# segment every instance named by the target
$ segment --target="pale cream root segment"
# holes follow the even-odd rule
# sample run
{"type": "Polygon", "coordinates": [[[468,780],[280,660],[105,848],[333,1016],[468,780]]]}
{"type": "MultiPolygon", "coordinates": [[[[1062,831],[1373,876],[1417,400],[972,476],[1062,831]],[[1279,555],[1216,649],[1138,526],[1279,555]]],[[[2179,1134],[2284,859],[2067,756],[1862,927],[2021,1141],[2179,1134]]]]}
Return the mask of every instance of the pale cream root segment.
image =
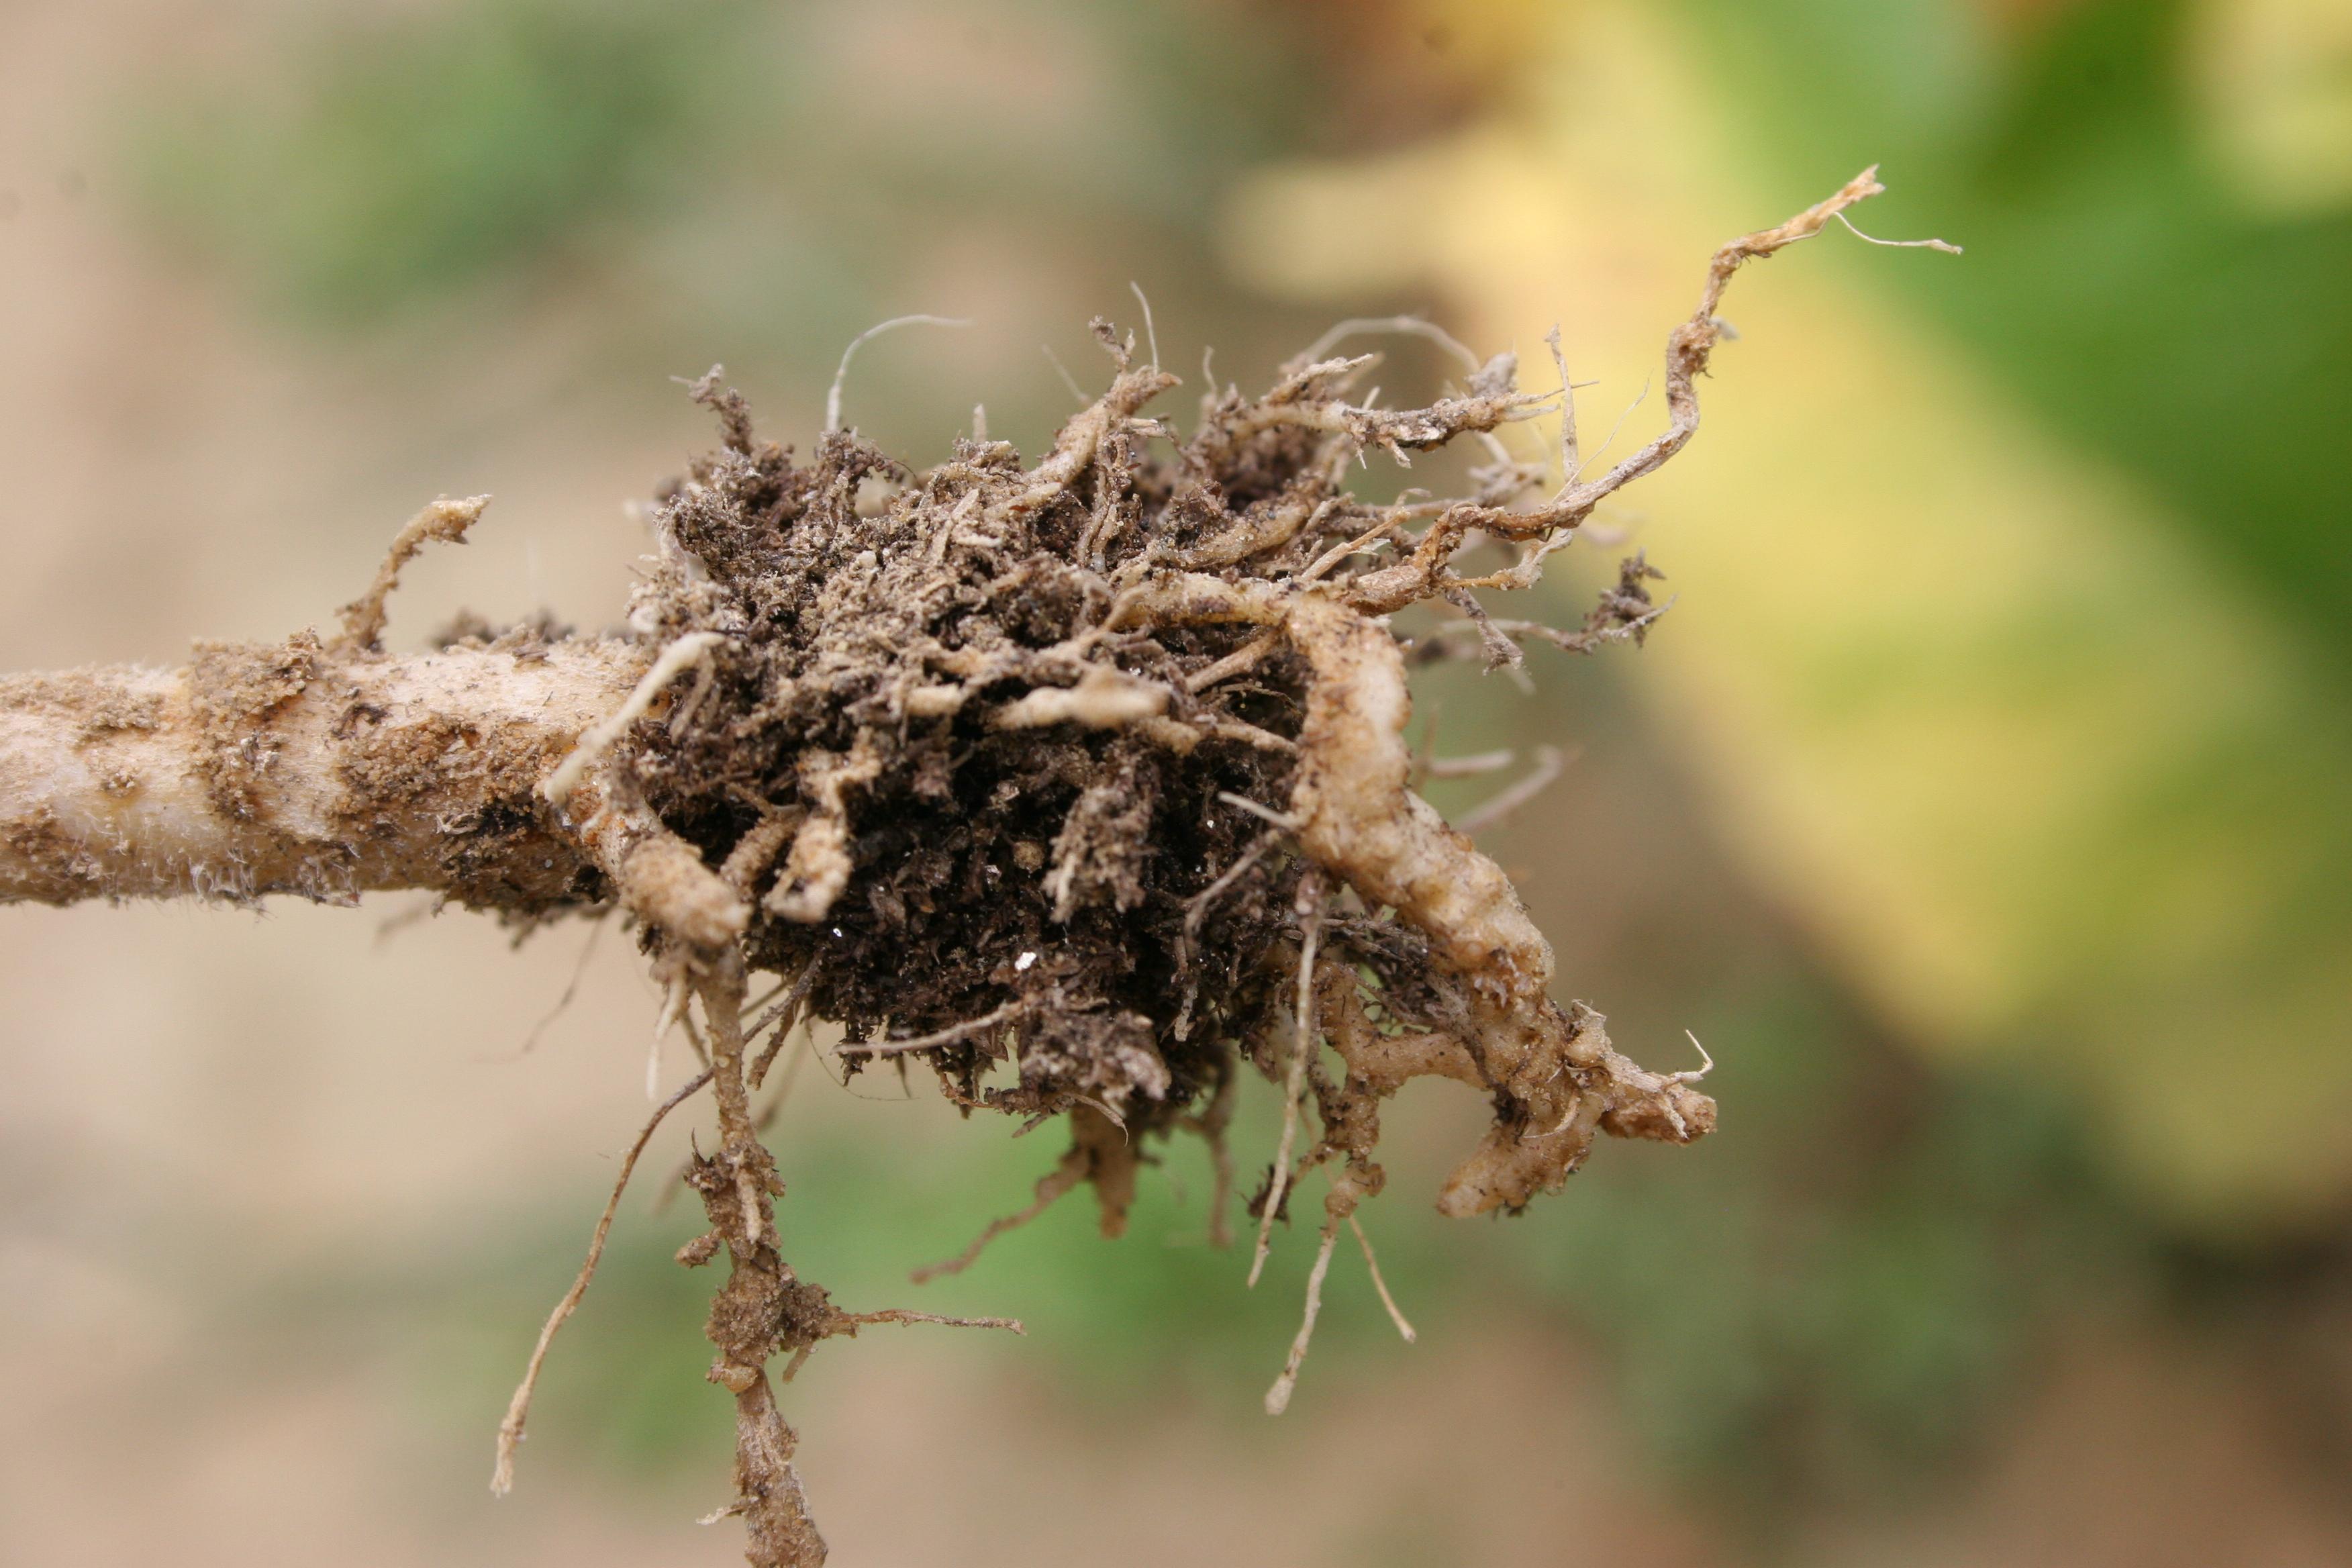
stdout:
{"type": "Polygon", "coordinates": [[[1075,723],[1092,729],[1116,728],[1161,715],[1169,700],[1166,689],[1101,666],[1089,666],[1074,688],[1037,687],[990,716],[993,728],[1011,730],[1038,728],[1059,723],[1075,723]]]}
{"type": "Polygon", "coordinates": [[[1401,649],[1386,629],[1330,596],[1311,591],[1288,600],[1286,622],[1294,644],[1313,666],[1292,805],[1301,847],[1318,862],[1347,879],[1369,905],[1386,905],[1429,939],[1445,965],[1466,983],[1473,1023],[1469,1045],[1486,1085],[1505,1096],[1496,1123],[1441,1190],[1440,1209],[1456,1216],[1521,1205],[1555,1188],[1583,1161],[1596,1131],[1685,1142],[1713,1128],[1716,1107],[1683,1076],[1650,1074],[1611,1047],[1598,1015],[1580,1005],[1565,1014],[1548,995],[1554,954],[1505,874],[1411,788],[1411,759],[1402,734],[1411,710],[1401,649]]]}
{"type": "Polygon", "coordinates": [[[713,873],[692,847],[674,835],[665,832],[649,836],[636,845],[620,864],[619,889],[624,905],[662,925],[701,950],[720,949],[740,936],[749,924],[750,908],[723,879],[713,873]]]}
{"type": "MultiPolygon", "coordinates": [[[[1389,630],[1327,595],[1310,591],[1287,605],[1287,630],[1317,674],[1307,692],[1299,773],[1291,797],[1303,847],[1318,861],[1345,874],[1369,903],[1388,905],[1439,944],[1448,965],[1473,982],[1497,1011],[1508,1014],[1541,998],[1553,974],[1553,953],[1506,876],[1410,787],[1411,757],[1402,736],[1411,708],[1401,649],[1389,630]]],[[[1494,1041],[1493,1047],[1508,1053],[1509,1042],[1494,1041]]]]}
{"type": "MultiPolygon", "coordinates": [[[[1582,1162],[1597,1131],[1685,1142],[1713,1129],[1716,1108],[1686,1075],[1649,1073],[1611,1047],[1599,1015],[1580,1005],[1567,1014],[1548,996],[1554,955],[1507,876],[1411,787],[1412,757],[1402,737],[1411,709],[1402,650],[1387,627],[1328,592],[1170,573],[1130,595],[1122,609],[1125,625],[1240,621],[1277,626],[1311,667],[1288,819],[1306,855],[1349,883],[1369,908],[1387,908],[1429,940],[1440,963],[1463,983],[1471,1019],[1464,1041],[1481,1086],[1500,1094],[1496,1125],[1444,1184],[1438,1207],[1454,1216],[1519,1206],[1560,1184],[1582,1162]]],[[[1461,1057],[1439,1052],[1423,1070],[1460,1077],[1461,1057]]]]}
{"type": "Polygon", "coordinates": [[[794,836],[781,876],[765,900],[765,907],[786,919],[808,924],[824,919],[856,868],[849,852],[846,791],[871,782],[880,773],[880,762],[863,737],[846,756],[814,752],[801,765],[804,792],[814,799],[816,809],[802,823],[794,836]]]}
{"type": "Polygon", "coordinates": [[[665,647],[620,706],[588,730],[543,784],[543,794],[554,805],[562,806],[586,773],[625,734],[632,722],[644,716],[668,684],[686,669],[698,667],[727,638],[718,632],[699,632],[682,637],[665,647]]]}
{"type": "Polygon", "coordinates": [[[644,651],[628,642],[585,640],[514,648],[457,648],[403,659],[364,655],[302,633],[277,644],[199,644],[192,664],[175,670],[119,666],[0,679],[0,900],[64,903],[94,897],[215,897],[243,900],[275,892],[340,901],[371,889],[424,888],[483,906],[522,910],[580,898],[584,858],[538,805],[534,791],[583,731],[625,699],[645,666],[644,651]]]}

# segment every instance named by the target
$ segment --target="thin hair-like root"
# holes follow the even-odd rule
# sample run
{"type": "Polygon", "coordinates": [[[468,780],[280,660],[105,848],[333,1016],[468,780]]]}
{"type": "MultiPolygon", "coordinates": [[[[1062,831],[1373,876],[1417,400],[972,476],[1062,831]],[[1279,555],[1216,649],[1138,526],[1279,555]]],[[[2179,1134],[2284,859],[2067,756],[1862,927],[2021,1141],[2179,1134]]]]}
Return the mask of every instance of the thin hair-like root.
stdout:
{"type": "Polygon", "coordinates": [[[919,1037],[845,1043],[839,1047],[839,1053],[848,1058],[854,1052],[856,1059],[866,1060],[898,1058],[932,1049],[982,1034],[1035,1009],[1033,1004],[1018,1001],[1007,1003],[981,1016],[919,1037]]]}
{"type": "Polygon", "coordinates": [[[755,1089],[761,1087],[772,1064],[793,1032],[807,1021],[800,1013],[817,974],[817,965],[812,960],[792,984],[789,992],[755,1023],[745,1029],[746,1040],[756,1038],[763,1030],[782,1021],[777,1032],[750,1068],[750,1084],[755,1089]]]}
{"type": "Polygon", "coordinates": [[[1002,1317],[967,1317],[944,1315],[903,1309],[888,1309],[867,1312],[837,1314],[835,1323],[849,1325],[835,1331],[854,1335],[856,1327],[876,1324],[921,1324],[1003,1330],[1018,1335],[1025,1335],[1025,1329],[1020,1320],[1002,1317]]]}
{"type": "Polygon", "coordinates": [[[714,648],[729,640],[723,633],[707,630],[685,634],[666,646],[626,700],[612,714],[581,736],[575,746],[541,786],[545,799],[560,809],[565,805],[589,767],[625,732],[629,725],[647,712],[654,701],[677,676],[701,664],[714,648]]]}
{"type": "Polygon", "coordinates": [[[1308,1279],[1302,1321],[1287,1356],[1285,1366],[1265,1396],[1264,1405],[1268,1415],[1280,1415],[1286,1410],[1307,1354],[1321,1306],[1322,1289],[1332,1257],[1340,1220],[1337,1209],[1328,1215],[1322,1229],[1318,1253],[1308,1279]]]}
{"type": "Polygon", "coordinates": [[[1350,1212],[1348,1221],[1359,1243],[1379,1297],[1403,1341],[1408,1343],[1417,1342],[1416,1331],[1402,1311],[1391,1292],[1379,1264],[1374,1248],[1360,1219],[1350,1212]]]}
{"type": "Polygon", "coordinates": [[[1566,362],[1559,325],[1555,321],[1545,339],[1554,361],[1560,383],[1561,425],[1559,447],[1561,480],[1563,487],[1572,484],[1581,467],[1574,394],[1578,387],[1571,382],[1566,362]]]}
{"type": "Polygon", "coordinates": [[[915,1268],[909,1277],[912,1283],[919,1285],[940,1277],[961,1273],[975,1262],[989,1245],[999,1237],[1035,1220],[1084,1178],[1085,1163],[1066,1156],[1056,1167],[1037,1180],[1032,1202],[1019,1212],[992,1220],[957,1258],[915,1268]]]}
{"type": "Polygon", "coordinates": [[[1464,816],[1455,825],[1456,831],[1471,837],[1497,824],[1538,795],[1559,779],[1566,766],[1567,753],[1556,747],[1546,745],[1536,748],[1536,766],[1527,774],[1464,816]]]}
{"type": "Polygon", "coordinates": [[[589,918],[590,930],[564,988],[555,1004],[537,1020],[515,1053],[516,1059],[531,1054],[550,1028],[567,1012],[576,997],[605,928],[608,917],[601,914],[589,918]]]}
{"type": "Polygon", "coordinates": [[[1936,237],[1906,240],[1895,240],[1882,238],[1862,231],[1843,211],[1832,215],[1857,237],[1875,246],[1902,248],[1927,248],[1955,256],[1964,255],[1964,247],[1936,237]]]}
{"type": "Polygon", "coordinates": [[[683,1085],[654,1110],[623,1158],[614,1188],[594,1228],[587,1256],[573,1282],[547,1319],[498,1431],[491,1492],[504,1496],[512,1489],[515,1454],[523,1435],[532,1395],[553,1338],[584,1297],[596,1270],[621,1200],[639,1158],[667,1113],[711,1081],[712,1073],[707,1068],[683,1085]]]}
{"type": "Polygon", "coordinates": [[[652,1101],[659,1099],[658,1089],[662,1047],[671,1029],[683,1020],[688,999],[688,982],[683,974],[673,974],[666,988],[664,1005],[652,1032],[646,1068],[645,1085],[646,1098],[652,1101]]]}
{"type": "Polygon", "coordinates": [[[1129,287],[1139,303],[1143,316],[1150,355],[1150,368],[1156,372],[1160,364],[1160,350],[1150,304],[1139,282],[1131,280],[1129,287]]]}
{"type": "Polygon", "coordinates": [[[1041,346],[1042,352],[1075,400],[1083,407],[1091,403],[1066,366],[1049,344],[1041,346]]]}
{"type": "Polygon", "coordinates": [[[1283,1128],[1266,1197],[1262,1209],[1255,1255],[1247,1280],[1250,1287],[1256,1285],[1270,1251],[1271,1229],[1288,1187],[1289,1168],[1299,1126],[1299,1107],[1308,1067],[1317,1049],[1317,1021],[1314,969],[1324,910],[1320,874],[1311,869],[1302,877],[1297,897],[1303,926],[1297,983],[1297,1002],[1291,1056],[1286,1084],[1283,1128]]]}
{"type": "Polygon", "coordinates": [[[1434,322],[1419,316],[1410,314],[1373,318],[1349,318],[1334,324],[1290,363],[1300,365],[1319,362],[1339,342],[1350,336],[1375,333],[1389,333],[1417,336],[1437,344],[1462,363],[1473,374],[1482,368],[1482,363],[1475,352],[1434,322]]]}
{"type": "Polygon", "coordinates": [[[1652,381],[1646,377],[1640,392],[1620,413],[1601,446],[1587,458],[1580,462],[1566,482],[1571,489],[1580,481],[1585,468],[1604,456],[1613,446],[1632,415],[1641,407],[1652,389],[1652,381]]]}
{"type": "Polygon", "coordinates": [[[829,434],[841,428],[841,409],[845,379],[856,353],[869,341],[900,327],[912,324],[965,327],[971,324],[968,319],[951,318],[930,314],[917,313],[889,319],[866,330],[852,340],[845,349],[827,395],[824,431],[829,434]]]}

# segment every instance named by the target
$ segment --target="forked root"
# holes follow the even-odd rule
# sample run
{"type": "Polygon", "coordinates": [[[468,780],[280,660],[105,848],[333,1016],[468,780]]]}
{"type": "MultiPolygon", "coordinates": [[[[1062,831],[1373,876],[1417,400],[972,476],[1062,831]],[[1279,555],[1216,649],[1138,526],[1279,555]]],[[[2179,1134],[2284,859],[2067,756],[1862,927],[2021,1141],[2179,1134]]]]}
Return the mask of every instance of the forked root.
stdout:
{"type": "Polygon", "coordinates": [[[1327,1216],[1307,1282],[1302,1322],[1294,1340],[1283,1369],[1264,1397],[1264,1408],[1270,1416],[1286,1413],[1305,1362],[1321,1307],[1322,1289],[1332,1256],[1339,1225],[1337,1215],[1327,1216]]]}
{"type": "Polygon", "coordinates": [[[1395,1302],[1381,1274],[1373,1248],[1354,1212],[1363,1199],[1378,1190],[1380,1180],[1376,1168],[1354,1162],[1332,1184],[1325,1199],[1326,1218],[1320,1231],[1318,1250],[1307,1281],[1301,1322],[1282,1370],[1265,1395],[1264,1407],[1270,1416],[1286,1413],[1307,1355],[1321,1309],[1323,1290],[1341,1224],[1353,1228],[1381,1300],[1405,1343],[1415,1342],[1416,1333],[1395,1302]]]}

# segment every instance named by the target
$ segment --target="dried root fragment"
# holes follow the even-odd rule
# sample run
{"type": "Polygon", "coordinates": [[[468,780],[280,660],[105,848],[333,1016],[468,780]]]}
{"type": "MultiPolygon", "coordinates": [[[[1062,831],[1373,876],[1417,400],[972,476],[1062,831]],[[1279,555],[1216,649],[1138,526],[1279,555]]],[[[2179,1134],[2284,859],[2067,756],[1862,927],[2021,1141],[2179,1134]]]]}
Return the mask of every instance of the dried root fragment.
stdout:
{"type": "MultiPolygon", "coordinates": [[[[837,1023],[847,1070],[915,1058],[964,1109],[1070,1120],[1072,1144],[1024,1212],[992,1225],[947,1273],[1083,1182],[1095,1187],[1107,1236],[1121,1232],[1147,1142],[1185,1130],[1210,1141],[1219,1172],[1212,1235],[1224,1239],[1232,1164],[1223,1140],[1244,1061],[1281,1086],[1286,1129],[1255,1210],[1263,1250],[1304,1175],[1329,1179],[1305,1321],[1267,1408],[1286,1405],[1307,1350],[1338,1234],[1385,1182],[1375,1153],[1384,1100],[1415,1078],[1451,1079],[1486,1098],[1495,1119],[1437,1195],[1447,1215],[1517,1210],[1574,1173],[1601,1133],[1685,1143],[1715,1125],[1697,1072],[1651,1073],[1614,1049],[1591,1007],[1553,1000],[1554,955],[1504,873],[1422,798],[1405,741],[1408,662],[1469,655],[1517,674],[1530,641],[1578,653],[1643,638],[1658,616],[1640,555],[1579,628],[1498,617],[1478,595],[1530,587],[1605,499],[1669,459],[1697,428],[1696,382],[1723,331],[1715,311],[1738,267],[1811,237],[1881,187],[1867,171],[1822,204],[1717,252],[1695,310],[1666,345],[1666,430],[1593,479],[1582,478],[1564,356],[1553,342],[1557,392],[1521,392],[1511,356],[1462,359],[1463,384],[1423,409],[1386,409],[1356,392],[1374,356],[1327,357],[1337,335],[1289,363],[1263,397],[1211,385],[1189,437],[1143,411],[1179,381],[1101,322],[1110,381],[1034,466],[980,429],[929,470],[909,468],[839,424],[839,400],[806,462],[758,436],[746,404],[711,373],[691,389],[718,416],[723,446],[661,492],[625,638],[577,639],[530,627],[465,637],[418,659],[377,651],[399,566],[430,538],[457,539],[480,503],[439,501],[412,522],[334,638],[204,648],[185,671],[96,670],[0,681],[0,899],[304,893],[415,886],[527,919],[566,907],[618,904],[706,1057],[719,1136],[684,1172],[710,1225],[680,1261],[730,1260],[708,1325],[739,1432],[735,1500],[757,1565],[821,1563],[767,1364],[871,1323],[947,1321],[905,1311],[847,1314],[783,1261],[772,1210],[783,1187],[748,1099],[773,1054],[746,1060],[761,1029],[837,1023]],[[1465,437],[1486,449],[1466,497],[1370,502],[1347,488],[1370,450],[1397,460],[1465,437]],[[1558,411],[1563,485],[1536,496],[1549,466],[1513,456],[1505,427],[1558,411]],[[747,1029],[747,978],[764,970],[785,999],[747,1029]]],[[[1549,752],[1495,807],[1525,806],[1559,755],[1549,752]]],[[[520,1431],[530,1378],[501,1436],[502,1466],[520,1431]]],[[[1433,334],[1407,319],[1343,326],[1433,334]]]]}
{"type": "Polygon", "coordinates": [[[339,613],[342,625],[337,646],[362,653],[380,651],[382,633],[387,620],[387,605],[403,568],[430,542],[463,543],[465,535],[478,521],[490,498],[478,495],[457,501],[442,496],[420,510],[397,534],[368,590],[339,613]]]}

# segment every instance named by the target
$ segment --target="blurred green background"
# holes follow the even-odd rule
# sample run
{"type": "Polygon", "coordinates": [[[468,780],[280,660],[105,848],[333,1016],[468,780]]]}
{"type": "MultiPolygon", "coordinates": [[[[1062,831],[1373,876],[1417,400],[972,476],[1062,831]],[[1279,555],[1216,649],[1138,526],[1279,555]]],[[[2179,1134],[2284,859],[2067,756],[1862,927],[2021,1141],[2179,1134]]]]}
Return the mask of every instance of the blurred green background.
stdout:
{"type": "MultiPolygon", "coordinates": [[[[842,344],[885,316],[934,310],[975,325],[877,342],[848,383],[851,421],[920,462],[971,420],[1034,449],[1073,405],[1040,343],[1095,381],[1085,322],[1150,293],[1167,360],[1251,384],[1337,316],[1424,310],[1485,351],[1564,331],[1590,445],[1641,392],[1712,247],[1882,163],[1893,194],[1854,215],[1872,234],[1961,241],[1963,258],[1826,236],[1740,278],[1697,442],[1566,558],[1546,612],[1569,616],[1624,548],[1645,548],[1679,599],[1645,650],[1537,666],[1535,693],[1449,669],[1416,694],[1445,752],[1554,742],[1579,748],[1568,777],[1492,838],[1559,948],[1563,978],[1649,1066],[1681,1067],[1688,1027],[1715,1053],[1723,1131],[1688,1152],[1618,1145],[1520,1221],[1444,1226],[1427,1199],[1478,1110],[1431,1089],[1395,1113],[1390,1193],[1365,1215],[1421,1343],[1402,1348],[1345,1257],[1294,1415],[1255,1414],[1293,1327],[1310,1238],[1287,1235],[1258,1290],[1205,1237],[1206,1162],[1175,1147],[1116,1246],[1075,1201],[920,1292],[904,1276],[1020,1204],[1055,1155],[870,1074],[844,1091],[807,1067],[779,1126],[793,1260],[849,1303],[1020,1314],[1027,1340],[921,1344],[917,1330],[827,1348],[796,1386],[819,1513],[846,1561],[1402,1563],[2324,1563],[2352,1551],[2352,80],[2346,0],[1026,0],[646,5],[500,0],[486,4],[39,5],[5,16],[5,438],[23,557],[3,649],[9,668],[175,653],[186,635],[281,632],[341,601],[398,516],[434,491],[499,490],[481,541],[401,602],[412,641],[453,607],[614,619],[635,534],[621,511],[706,436],[670,378],[722,359],[776,437],[807,443],[842,344]]],[[[533,1416],[543,1513],[489,1518],[470,1502],[506,1385],[575,1258],[621,1137],[653,1009],[612,938],[528,1062],[501,1066],[581,958],[578,927],[526,946],[453,917],[377,942],[356,916],[6,910],[11,1158],[0,1163],[11,1385],[26,1388],[0,1533],[25,1561],[302,1560],[306,1514],[235,1500],[281,1484],[353,1532],[348,1561],[730,1559],[682,1521],[711,1502],[729,1440],[698,1338],[707,1282],[667,1263],[691,1221],[632,1206],[533,1416]],[[157,1415],[149,1462],[177,1479],[90,1524],[111,1437],[55,1438],[107,1314],[173,1331],[101,1334],[157,1415]],[[90,1062],[122,1051],[160,1084],[225,1072],[232,1090],[119,1094],[90,1062]],[[60,964],[131,977],[95,1012],[50,1001],[60,964]]],[[[1447,367],[1406,341],[1381,374],[1392,401],[1433,392],[1447,367]]],[[[1236,1133],[1245,1166],[1274,1137],[1262,1093],[1236,1133]]]]}

